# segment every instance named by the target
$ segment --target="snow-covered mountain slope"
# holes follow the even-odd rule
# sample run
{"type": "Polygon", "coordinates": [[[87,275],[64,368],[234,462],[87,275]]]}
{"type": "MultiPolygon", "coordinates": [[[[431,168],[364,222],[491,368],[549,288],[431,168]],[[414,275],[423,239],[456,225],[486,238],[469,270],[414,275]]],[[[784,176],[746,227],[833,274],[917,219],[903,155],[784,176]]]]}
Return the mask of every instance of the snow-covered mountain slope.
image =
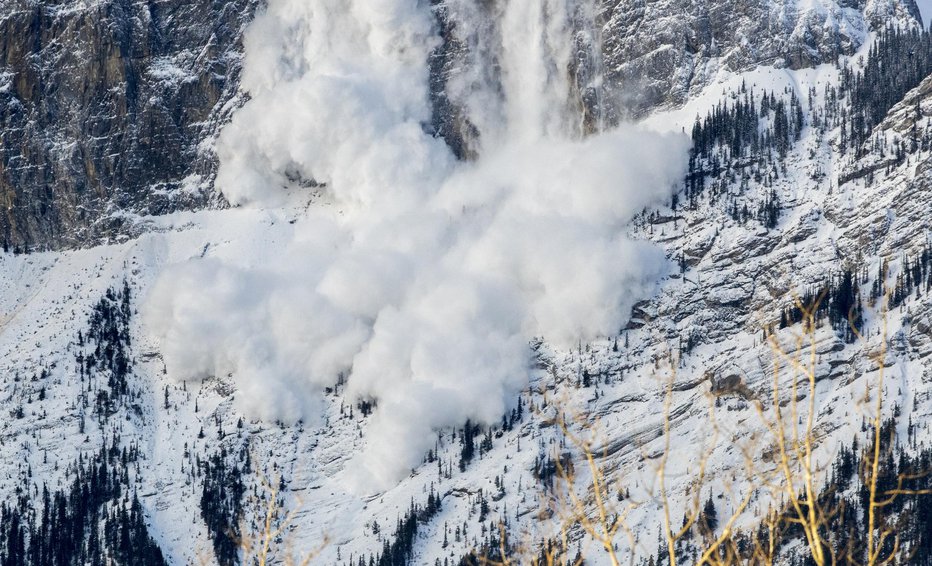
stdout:
{"type": "MultiPolygon", "coordinates": [[[[454,563],[495,536],[501,521],[516,540],[555,537],[553,519],[541,515],[556,457],[568,453],[586,482],[585,467],[552,418],[568,415],[572,431],[593,437],[600,464],[616,478],[619,507],[639,501],[627,517],[636,544],[619,535],[620,555],[655,556],[662,515],[655,469],[664,450],[664,385],[673,378],[667,482],[677,522],[696,490],[726,516],[748,488],[743,450],[764,470],[772,465],[772,446],[752,400],[772,396],[774,354],[766,334],[791,351],[798,333],[792,297],[831,289],[816,337],[818,462],[825,465],[860,432],[865,417],[864,392],[878,372],[866,353],[879,350],[881,323],[872,291],[885,267],[892,287],[885,399],[918,452],[930,438],[928,253],[930,108],[922,63],[878,82],[875,70],[927,51],[929,39],[886,37],[883,49],[870,47],[885,23],[911,26],[912,3],[771,2],[721,28],[737,45],[711,38],[700,50],[686,45],[690,63],[669,74],[651,58],[675,50],[664,45],[597,74],[609,84],[625,74],[673,80],[642,92],[654,110],[630,136],[573,138],[589,129],[561,119],[597,115],[574,107],[579,74],[546,72],[567,53],[549,52],[517,77],[497,77],[460,88],[445,116],[474,135],[469,164],[457,163],[439,140],[404,153],[374,151],[424,134],[437,115],[435,56],[444,59],[442,81],[474,74],[457,56],[484,70],[483,53],[397,50],[393,41],[416,41],[432,24],[417,20],[399,36],[333,35],[253,36],[259,47],[296,44],[308,50],[285,66],[256,69],[245,79],[252,95],[221,143],[227,163],[226,180],[247,188],[225,193],[244,206],[132,217],[138,235],[121,243],[71,251],[0,255],[0,409],[5,415],[0,445],[0,492],[20,521],[43,524],[43,490],[81,496],[86,462],[107,463],[119,476],[88,524],[138,499],[145,520],[131,532],[150,536],[169,564],[231,562],[238,538],[261,535],[271,484],[281,480],[275,560],[321,549],[317,563],[353,564],[391,555],[408,564],[454,563]],[[666,256],[668,272],[625,265],[623,299],[561,273],[553,286],[520,232],[551,246],[573,234],[557,224],[499,233],[483,218],[498,207],[518,218],[581,218],[612,229],[611,243],[652,242],[653,254],[597,255],[588,246],[542,249],[542,257],[582,270],[600,262],[570,262],[574,255],[634,263],[666,256]],[[686,179],[671,196],[657,173],[652,199],[637,201],[626,174],[655,172],[632,144],[685,161],[680,140],[643,131],[691,132],[694,143],[686,179]],[[572,304],[559,321],[584,313],[577,340],[552,340],[544,306],[572,304]],[[320,274],[339,271],[347,257],[380,269],[347,269],[339,289],[354,289],[352,309],[341,303],[320,274]],[[467,282],[432,302],[385,297],[387,287],[421,299],[439,275],[467,282]],[[354,353],[374,344],[387,350],[365,369],[379,380],[360,387],[354,353]],[[852,339],[835,311],[857,305],[866,344],[852,339]],[[596,192],[602,176],[579,177],[560,167],[567,155],[614,179],[596,192]],[[503,270],[491,302],[470,265],[503,270]],[[589,319],[619,307],[592,300],[603,295],[626,305],[608,332],[589,319]],[[438,234],[471,249],[507,250],[501,263],[456,252],[438,234]],[[356,66],[308,67],[321,44],[356,66]],[[500,138],[519,134],[547,159],[530,159],[500,138]],[[517,85],[543,93],[517,108],[507,96],[517,85]],[[385,269],[383,241],[392,243],[404,269],[385,269]],[[388,196],[359,188],[359,180],[396,183],[388,196]],[[792,43],[759,15],[784,14],[792,43]],[[330,103],[331,115],[298,112],[300,102],[330,103]],[[697,461],[707,455],[707,482],[696,487],[697,461]],[[484,184],[501,188],[505,198],[475,190],[484,184]],[[605,174],[600,162],[629,151],[605,174]],[[384,470],[383,482],[364,482],[371,470],[384,470]],[[837,53],[851,53],[840,64],[822,63],[837,53]],[[385,328],[384,310],[404,323],[385,328]],[[353,131],[323,136],[340,122],[353,131]],[[264,190],[286,184],[270,203],[264,190]],[[428,283],[405,286],[409,274],[428,283]],[[336,76],[342,89],[323,89],[336,76]]],[[[681,36],[662,16],[623,25],[621,8],[603,5],[601,43],[629,41],[628,24],[650,37],[681,36]]],[[[13,563],[55,563],[45,555],[22,555],[1,536],[0,554],[13,563]]],[[[120,562],[117,547],[139,549],[141,538],[120,547],[105,536],[85,544],[120,562]]],[[[598,565],[603,555],[577,526],[568,535],[598,565]]],[[[653,3],[639,7],[673,18],[700,8],[653,3]]],[[[759,492],[741,526],[750,528],[770,502],[759,492]]],[[[294,12],[282,1],[279,15],[308,20],[341,12],[294,12]]],[[[601,245],[606,233],[597,230],[571,242],[601,245]]],[[[404,15],[393,12],[366,22],[373,28],[404,15]]],[[[547,41],[557,47],[567,36],[562,29],[547,41]]],[[[783,386],[793,374],[777,360],[783,386]]],[[[467,4],[446,3],[451,18],[467,4]]],[[[520,48],[509,61],[537,54],[520,48]]],[[[46,540],[27,528],[23,540],[46,540]]]]}

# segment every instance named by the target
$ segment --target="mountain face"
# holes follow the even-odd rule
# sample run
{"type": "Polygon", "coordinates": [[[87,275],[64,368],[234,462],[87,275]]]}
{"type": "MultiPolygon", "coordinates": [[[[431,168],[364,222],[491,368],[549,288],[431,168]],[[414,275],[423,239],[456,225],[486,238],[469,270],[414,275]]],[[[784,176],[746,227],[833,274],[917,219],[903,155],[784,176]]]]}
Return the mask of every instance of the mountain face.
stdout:
{"type": "Polygon", "coordinates": [[[709,83],[720,69],[740,72],[761,64],[781,68],[800,69],[835,61],[839,55],[851,55],[863,42],[869,31],[883,26],[892,17],[919,16],[913,2],[840,1],[811,3],[765,0],[748,2],[613,2],[601,9],[605,24],[602,32],[609,90],[623,93],[621,106],[642,112],[660,103],[682,103],[709,83]]]}
{"type": "Polygon", "coordinates": [[[256,10],[257,2],[53,2],[6,0],[0,6],[0,168],[0,193],[5,206],[0,224],[7,247],[46,249],[70,248],[97,243],[133,233],[131,217],[135,214],[155,214],[207,204],[214,165],[209,143],[235,104],[242,47],[242,32],[256,10]]]}
{"type": "MultiPolygon", "coordinates": [[[[200,3],[79,1],[68,3],[5,0],[0,9],[0,111],[2,115],[2,170],[0,184],[5,205],[1,223],[6,247],[62,249],[98,243],[137,233],[133,222],[136,214],[158,214],[181,208],[201,207],[210,202],[216,160],[211,143],[236,104],[243,31],[260,4],[254,1],[200,3]]],[[[604,1],[574,15],[575,38],[572,74],[585,128],[589,130],[666,105],[681,104],[712,81],[720,70],[743,71],[760,64],[792,68],[810,67],[852,53],[864,42],[867,33],[893,19],[919,15],[913,1],[888,0],[821,2],[809,6],[792,1],[663,2],[604,1]]],[[[495,51],[476,42],[500,42],[492,30],[458,28],[450,14],[473,9],[468,2],[437,2],[435,10],[443,42],[432,57],[433,126],[460,156],[467,155],[476,128],[461,117],[468,81],[499,80],[481,76],[480,68],[495,68],[482,59],[495,51]]],[[[495,23],[501,4],[477,4],[480,20],[495,23]]]]}
{"type": "MultiPolygon", "coordinates": [[[[572,15],[573,37],[571,70],[575,102],[579,107],[585,130],[590,131],[634,117],[640,117],[654,108],[682,104],[700,92],[723,72],[743,72],[760,65],[792,69],[813,67],[853,53],[863,44],[871,30],[879,29],[891,21],[904,18],[920,19],[915,2],[890,0],[801,3],[794,0],[727,1],[715,2],[680,0],[643,1],[605,0],[585,9],[581,3],[572,15]]],[[[432,95],[438,106],[433,125],[460,156],[468,154],[468,140],[476,134],[474,126],[459,119],[463,94],[481,80],[500,81],[500,77],[482,77],[476,68],[494,68],[487,59],[491,43],[500,43],[502,39],[480,25],[456,25],[457,16],[469,11],[455,1],[438,3],[436,11],[443,41],[432,58],[432,95]],[[463,76],[473,80],[463,88],[463,76]]],[[[480,4],[480,22],[495,22],[501,19],[502,4],[480,4]]]]}
{"type": "MultiPolygon", "coordinates": [[[[0,255],[0,425],[0,564],[235,564],[249,560],[237,541],[261,539],[268,509],[273,509],[275,561],[315,553],[322,564],[464,564],[562,536],[551,519],[573,511],[552,506],[561,467],[591,480],[572,434],[591,440],[591,452],[611,479],[612,505],[635,535],[615,540],[625,560],[663,562],[661,489],[673,501],[672,520],[679,525],[694,498],[706,514],[728,517],[748,492],[758,519],[776,497],[754,488],[748,467],[769,472],[776,464],[772,434],[757,413],[809,402],[809,391],[789,391],[812,363],[816,461],[828,494],[855,508],[863,495],[854,445],[865,446],[874,392],[883,370],[884,431],[899,451],[884,480],[928,462],[932,405],[932,252],[929,242],[932,130],[932,41],[912,0],[581,1],[384,3],[397,11],[370,12],[361,3],[269,4],[270,20],[256,2],[0,2],[0,185],[7,203],[2,219],[9,251],[0,255]],[[565,320],[598,317],[585,298],[604,292],[574,256],[617,259],[596,245],[561,250],[561,241],[601,243],[603,223],[631,265],[667,259],[649,286],[631,277],[624,293],[634,306],[612,331],[562,344],[505,316],[519,308],[565,320]],[[350,156],[356,174],[394,181],[433,176],[421,159],[445,145],[440,206],[426,192],[346,193],[346,172],[326,169],[355,137],[301,125],[332,120],[379,146],[381,132],[428,137],[368,169],[369,145],[350,156]],[[628,215],[610,211],[637,193],[589,193],[580,185],[600,178],[565,174],[563,157],[598,171],[602,161],[620,162],[609,185],[628,186],[631,162],[652,161],[640,145],[672,162],[676,186],[628,215]],[[288,192],[258,206],[213,185],[220,166],[228,183],[246,177],[288,192]],[[504,386],[493,375],[500,341],[520,348],[504,386]],[[511,188],[510,169],[534,186],[511,191],[539,199],[487,198],[487,186],[511,188]],[[359,468],[398,469],[386,488],[355,483],[359,468]],[[633,118],[645,132],[675,132],[671,138],[629,132],[614,146],[603,134],[633,118]],[[470,265],[489,256],[499,277],[469,286],[470,265]],[[373,85],[395,86],[397,77],[423,82],[424,93],[406,83],[382,98],[373,85]],[[496,240],[496,209],[518,227],[496,240]],[[821,297],[810,337],[801,308],[821,297]],[[561,260],[555,272],[537,271],[536,254],[561,260]],[[552,205],[545,231],[527,220],[552,205]],[[412,422],[427,424],[430,438],[411,439],[412,422]],[[671,451],[664,485],[656,473],[664,451],[671,451]],[[421,200],[439,208],[441,221],[422,212],[421,200]],[[529,237],[543,249],[508,247],[529,237]],[[565,287],[540,294],[552,276],[565,287]],[[397,375],[399,350],[411,375],[397,375]],[[348,370],[340,357],[361,348],[348,370]],[[469,199],[453,199],[463,178],[469,199]],[[462,387],[443,372],[483,387],[462,387]],[[586,222],[564,226],[581,209],[586,222]],[[381,103],[396,112],[369,115],[381,103]],[[327,160],[302,155],[314,146],[327,160]],[[456,287],[436,274],[456,273],[456,287]]],[[[928,521],[909,498],[897,508],[904,560],[929,560],[928,521]]],[[[572,525],[565,536],[593,564],[610,563],[583,527],[572,525]]],[[[833,533],[865,531],[858,513],[834,519],[833,533]]],[[[696,563],[698,543],[692,538],[677,546],[680,564],[696,563]]],[[[791,539],[777,563],[794,564],[799,539],[791,539]]],[[[654,169],[645,165],[635,182],[648,188],[654,169]]],[[[751,533],[759,524],[747,519],[735,527],[751,533]]]]}

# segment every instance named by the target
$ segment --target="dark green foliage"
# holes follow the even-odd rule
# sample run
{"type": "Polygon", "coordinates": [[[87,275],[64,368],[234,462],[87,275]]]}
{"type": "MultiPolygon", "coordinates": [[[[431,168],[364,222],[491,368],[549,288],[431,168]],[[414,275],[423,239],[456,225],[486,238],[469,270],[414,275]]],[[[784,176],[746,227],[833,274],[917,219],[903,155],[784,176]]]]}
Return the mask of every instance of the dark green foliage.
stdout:
{"type": "Polygon", "coordinates": [[[226,451],[222,449],[203,464],[204,479],[200,505],[201,513],[210,533],[217,562],[222,566],[231,566],[239,563],[239,547],[238,542],[241,538],[240,523],[243,511],[242,500],[245,489],[242,479],[243,468],[228,463],[226,451]]]}
{"type": "MultiPolygon", "coordinates": [[[[815,314],[817,324],[827,318],[840,337],[850,343],[855,340],[856,334],[851,326],[860,330],[863,320],[862,293],[859,288],[869,281],[866,269],[845,268],[842,272],[831,277],[827,283],[809,291],[801,297],[801,304],[807,308],[818,302],[815,314]]],[[[925,247],[912,257],[904,255],[901,262],[901,268],[895,279],[889,280],[886,260],[881,264],[873,280],[868,297],[872,301],[876,301],[889,291],[888,307],[892,309],[901,306],[912,296],[920,297],[923,292],[932,292],[932,252],[925,247]]],[[[780,328],[801,322],[804,316],[799,306],[794,304],[781,313],[780,328]]]]}
{"type": "Polygon", "coordinates": [[[460,471],[464,471],[475,455],[476,450],[475,443],[475,436],[480,433],[480,427],[467,420],[460,434],[461,446],[459,466],[460,471]]]}
{"type": "Polygon", "coordinates": [[[90,381],[96,381],[100,378],[105,378],[107,387],[98,387],[95,410],[104,419],[117,411],[118,402],[130,395],[128,378],[131,372],[132,360],[130,352],[131,342],[129,328],[131,313],[131,292],[128,284],[125,280],[121,290],[108,289],[105,295],[93,308],[86,337],[79,335],[79,346],[83,347],[79,352],[77,359],[82,379],[86,378],[90,381]]]}
{"type": "MultiPolygon", "coordinates": [[[[496,524],[490,524],[488,527],[488,535],[475,551],[460,558],[456,566],[477,566],[503,563],[506,559],[514,557],[502,556],[502,548],[504,548],[506,553],[514,552],[515,548],[509,538],[508,529],[496,524]]],[[[546,560],[542,560],[539,564],[546,564],[546,560]]],[[[546,546],[542,544],[542,548],[546,546]]]]}
{"type": "Polygon", "coordinates": [[[115,564],[125,564],[161,566],[166,563],[160,550],[148,532],[142,507],[136,493],[131,491],[128,466],[138,459],[138,448],[119,450],[115,438],[114,443],[85,460],[79,458],[69,485],[53,494],[43,485],[40,504],[37,490],[33,501],[28,486],[20,491],[18,497],[0,505],[0,566],[31,564],[57,566],[75,566],[115,564]]]}
{"type": "MultiPolygon", "coordinates": [[[[892,563],[925,566],[932,566],[932,515],[929,511],[929,496],[915,493],[932,487],[932,449],[926,448],[916,453],[908,453],[897,439],[895,421],[887,420],[881,428],[880,463],[877,479],[878,501],[889,500],[890,504],[878,508],[878,521],[875,534],[876,541],[881,531],[891,529],[899,539],[899,551],[892,563]],[[908,492],[890,499],[889,491],[900,489],[908,492]]],[[[828,524],[824,530],[829,546],[842,563],[863,563],[867,545],[867,510],[869,499],[869,472],[873,449],[873,441],[860,450],[856,444],[839,452],[832,469],[831,480],[819,496],[820,506],[827,511],[828,524]]],[[[788,547],[793,539],[800,539],[804,536],[797,525],[791,525],[783,547],[788,547]]],[[[887,558],[894,549],[894,536],[885,540],[881,555],[887,558]]],[[[794,559],[793,564],[813,564],[809,557],[794,559]]]]}
{"type": "Polygon", "coordinates": [[[693,148],[690,157],[690,173],[712,173],[732,160],[769,158],[772,151],[783,158],[794,141],[799,139],[804,123],[801,103],[794,92],[790,92],[787,100],[782,96],[778,97],[773,92],[761,94],[759,111],[757,96],[753,90],[743,89],[740,95],[732,102],[726,101],[717,105],[704,119],[697,118],[692,130],[693,148]],[[761,122],[763,117],[769,119],[769,123],[761,122]]]}
{"type": "Polygon", "coordinates": [[[859,283],[865,282],[866,274],[859,277],[851,270],[846,268],[841,273],[830,278],[826,284],[804,294],[800,299],[800,304],[793,304],[781,314],[780,327],[783,328],[803,321],[805,315],[800,306],[806,309],[815,308],[814,317],[816,324],[827,318],[837,334],[847,342],[852,343],[856,337],[855,329],[860,331],[863,320],[863,310],[859,288],[859,283]]]}
{"type": "Polygon", "coordinates": [[[536,457],[533,473],[535,478],[548,489],[552,489],[554,478],[558,475],[566,477],[572,475],[574,468],[571,454],[565,451],[560,457],[559,461],[553,458],[551,454],[540,455],[536,457]]]}
{"type": "MultiPolygon", "coordinates": [[[[932,255],[928,248],[924,248],[913,257],[904,256],[901,269],[892,285],[890,292],[889,307],[893,308],[901,306],[914,292],[918,298],[924,290],[928,293],[932,288],[932,255]]],[[[876,283],[872,289],[872,296],[877,297],[881,296],[884,291],[882,284],[876,283]]],[[[886,281],[886,266],[882,265],[876,281],[886,281]]]]}
{"type": "Polygon", "coordinates": [[[399,518],[392,539],[386,539],[381,552],[374,562],[378,566],[406,566],[411,563],[411,556],[419,526],[429,522],[440,509],[440,498],[432,487],[426,504],[423,508],[412,501],[410,506],[403,518],[399,518]]]}
{"type": "Polygon", "coordinates": [[[767,196],[766,200],[758,212],[758,219],[766,228],[771,229],[775,228],[778,223],[781,210],[780,202],[775,190],[771,189],[767,196]]]}
{"type": "Polygon", "coordinates": [[[804,126],[802,104],[794,92],[790,91],[777,95],[772,92],[759,94],[743,87],[738,95],[717,105],[704,119],[697,118],[691,132],[693,144],[685,186],[687,202],[693,207],[699,195],[703,193],[714,199],[730,193],[733,201],[726,204],[731,217],[742,224],[755,217],[768,228],[775,228],[781,211],[777,193],[772,188],[765,196],[765,200],[750,206],[746,200],[739,203],[736,196],[727,188],[737,183],[743,194],[752,178],[768,187],[777,174],[779,164],[789,151],[794,141],[799,140],[804,126]]]}
{"type": "Polygon", "coordinates": [[[862,144],[869,138],[874,127],[882,122],[891,108],[902,100],[907,92],[919,85],[921,81],[932,73],[932,38],[928,30],[911,29],[903,30],[891,26],[880,33],[875,43],[871,47],[864,68],[856,73],[847,68],[842,70],[842,92],[850,93],[851,109],[846,130],[850,139],[849,145],[860,155],[863,151],[862,144]]]}
{"type": "MultiPolygon", "coordinates": [[[[880,466],[877,478],[877,501],[889,501],[889,505],[879,506],[875,535],[875,542],[883,531],[894,533],[884,541],[880,556],[887,557],[894,551],[895,537],[899,539],[899,549],[890,563],[923,566],[932,566],[932,496],[918,493],[932,488],[932,448],[924,448],[916,452],[909,452],[897,440],[895,421],[889,420],[881,427],[880,466]],[[905,493],[891,499],[891,490],[901,490],[905,493]]],[[[851,445],[840,450],[831,468],[827,483],[818,496],[819,506],[827,521],[821,532],[828,555],[834,556],[837,564],[865,564],[870,461],[873,454],[873,442],[860,449],[856,438],[851,445]]],[[[782,518],[777,550],[777,563],[795,566],[814,566],[803,531],[796,519],[796,511],[788,505],[782,518]]],[[[720,532],[714,504],[711,497],[703,507],[695,527],[676,543],[675,550],[678,562],[693,563],[709,539],[720,532]]],[[[754,536],[760,544],[767,544],[769,532],[763,524],[757,532],[738,533],[733,542],[741,555],[747,556],[754,550],[754,536]]],[[[655,556],[641,561],[641,565],[669,563],[669,551],[665,540],[659,539],[655,556]]],[[[803,513],[807,512],[807,503],[804,499],[800,503],[803,513]]]]}
{"type": "Polygon", "coordinates": [[[710,494],[709,498],[704,505],[699,518],[700,528],[705,529],[709,532],[715,532],[718,527],[718,520],[717,511],[713,500],[711,494],[710,494]]]}

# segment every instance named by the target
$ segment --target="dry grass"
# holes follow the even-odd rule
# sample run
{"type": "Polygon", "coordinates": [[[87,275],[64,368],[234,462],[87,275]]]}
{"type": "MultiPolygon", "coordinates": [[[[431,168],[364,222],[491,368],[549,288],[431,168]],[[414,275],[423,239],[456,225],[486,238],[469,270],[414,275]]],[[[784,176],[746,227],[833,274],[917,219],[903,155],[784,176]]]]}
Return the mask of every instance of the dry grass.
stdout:
{"type": "MultiPolygon", "coordinates": [[[[829,524],[840,510],[825,508],[820,500],[826,469],[818,467],[814,456],[817,446],[817,302],[806,306],[795,300],[802,317],[801,329],[788,349],[773,333],[767,332],[773,363],[770,398],[752,398],[755,412],[766,435],[774,461],[765,467],[760,460],[760,438],[738,445],[747,482],[742,488],[726,484],[733,497],[731,511],[714,530],[702,522],[701,494],[707,483],[708,464],[722,432],[716,418],[714,396],[709,394],[708,420],[712,432],[701,452],[688,491],[683,526],[674,527],[674,507],[668,487],[668,463],[672,453],[671,409],[673,405],[676,359],[667,359],[668,378],[664,381],[662,451],[653,468],[654,484],[648,496],[661,509],[661,539],[669,566],[678,566],[678,544],[685,538],[700,541],[694,564],[716,566],[749,565],[772,566],[781,560],[780,551],[791,528],[802,532],[802,552],[817,566],[844,564],[860,566],[882,566],[896,562],[901,553],[901,541],[882,511],[900,496],[928,494],[930,490],[906,490],[903,483],[913,477],[900,477],[896,489],[879,493],[878,482],[882,457],[881,448],[885,357],[887,352],[887,294],[878,309],[882,324],[879,350],[869,357],[878,377],[872,382],[865,378],[864,410],[871,423],[873,443],[866,457],[862,480],[868,491],[866,548],[844,548],[839,554],[829,524]],[[761,496],[770,503],[765,512],[752,511],[750,503],[761,496]],[[892,551],[881,551],[892,536],[892,551]]],[[[498,560],[475,556],[478,562],[498,566],[581,566],[586,557],[615,566],[634,565],[637,557],[646,554],[628,520],[631,512],[647,502],[626,499],[623,505],[612,496],[625,490],[624,479],[607,472],[603,464],[609,459],[595,448],[599,425],[582,416],[567,420],[559,407],[551,421],[577,456],[569,465],[560,453],[553,454],[557,469],[554,487],[542,491],[538,526],[549,532],[544,545],[532,543],[530,535],[520,544],[509,544],[505,526],[500,524],[498,560]]],[[[267,565],[276,542],[293,520],[293,510],[278,521],[278,486],[262,481],[269,495],[262,529],[240,542],[245,564],[267,565]]],[[[325,539],[317,550],[301,557],[279,559],[286,565],[310,565],[327,543],[325,539]]],[[[852,323],[852,330],[866,348],[867,340],[852,323]]]]}
{"type": "MultiPolygon", "coordinates": [[[[901,559],[901,540],[883,511],[900,496],[930,494],[932,490],[904,490],[904,482],[917,476],[899,476],[897,489],[879,493],[878,485],[881,462],[881,434],[884,410],[884,376],[887,347],[887,294],[883,298],[878,312],[882,324],[878,350],[867,357],[876,371],[876,380],[865,379],[864,411],[871,425],[872,445],[865,457],[862,481],[869,493],[866,509],[866,548],[845,547],[838,553],[829,523],[841,510],[825,508],[820,500],[826,470],[818,466],[814,456],[817,445],[817,314],[819,297],[812,305],[795,304],[802,314],[802,330],[787,349],[773,333],[767,333],[773,362],[771,399],[753,399],[755,411],[772,444],[773,465],[763,469],[757,457],[760,445],[740,445],[748,485],[736,496],[731,512],[714,532],[700,524],[701,509],[700,494],[707,479],[707,463],[720,438],[714,402],[709,402],[710,442],[702,450],[690,487],[683,526],[674,528],[670,493],[667,488],[668,462],[671,457],[671,413],[676,361],[668,361],[670,376],[665,382],[662,453],[654,469],[655,488],[650,495],[661,510],[661,532],[669,566],[678,566],[677,545],[691,531],[699,531],[702,545],[694,564],[715,566],[750,565],[772,566],[780,560],[779,552],[790,528],[801,530],[804,539],[803,554],[817,566],[848,564],[854,566],[883,566],[901,559]],[[764,494],[772,504],[761,516],[754,516],[749,507],[753,499],[764,494]],[[759,528],[739,532],[738,526],[751,524],[759,528]],[[892,551],[881,551],[892,537],[892,551]]],[[[566,467],[558,453],[555,458],[561,487],[549,498],[550,512],[545,514],[558,543],[544,552],[529,552],[525,546],[509,550],[502,541],[500,553],[511,557],[485,563],[500,565],[530,564],[537,566],[581,563],[586,555],[598,562],[620,566],[622,554],[632,566],[638,553],[636,535],[627,522],[630,511],[645,502],[628,502],[620,510],[611,505],[607,486],[622,483],[605,472],[605,458],[594,452],[592,440],[574,431],[598,428],[581,417],[576,425],[560,417],[556,422],[564,438],[573,446],[586,474],[576,474],[576,465],[566,467]],[[576,529],[595,547],[572,559],[568,557],[569,533],[576,529]],[[628,545],[619,553],[618,544],[628,545]]],[[[867,340],[852,323],[852,330],[867,350],[867,340]]]]}

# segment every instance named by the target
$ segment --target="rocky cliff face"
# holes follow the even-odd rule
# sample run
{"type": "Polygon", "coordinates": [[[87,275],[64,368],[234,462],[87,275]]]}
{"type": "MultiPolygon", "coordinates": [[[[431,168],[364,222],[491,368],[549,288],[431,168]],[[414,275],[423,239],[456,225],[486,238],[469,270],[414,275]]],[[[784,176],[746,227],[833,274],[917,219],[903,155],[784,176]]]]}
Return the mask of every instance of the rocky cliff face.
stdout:
{"type": "Polygon", "coordinates": [[[70,247],[94,243],[128,233],[131,228],[126,216],[138,213],[150,214],[205,203],[214,165],[209,142],[232,107],[237,88],[242,31],[258,4],[253,0],[202,2],[164,1],[130,2],[121,0],[54,2],[30,0],[3,0],[0,9],[0,236],[8,245],[29,248],[70,247]]]}
{"type": "Polygon", "coordinates": [[[679,104],[703,87],[721,70],[744,71],[761,64],[797,69],[835,62],[840,55],[850,55],[863,43],[868,33],[894,20],[912,16],[918,18],[918,10],[913,0],[842,0],[808,3],[791,0],[729,0],[718,2],[690,0],[665,0],[657,3],[640,0],[605,1],[600,16],[604,27],[602,33],[607,72],[607,88],[619,94],[619,109],[639,113],[658,104],[679,104]]]}
{"type": "MultiPolygon", "coordinates": [[[[256,0],[202,2],[97,0],[54,2],[39,0],[2,0],[0,10],[0,237],[8,246],[35,249],[83,246],[133,234],[135,214],[154,214],[210,203],[215,160],[210,147],[218,130],[236,104],[242,33],[260,3],[256,0]]],[[[575,102],[589,131],[662,105],[679,104],[703,87],[721,70],[741,71],[762,64],[800,68],[831,61],[860,47],[870,29],[919,13],[913,0],[837,0],[803,7],[794,0],[727,0],[719,3],[693,0],[601,0],[571,15],[577,31],[571,64],[575,102]]],[[[442,42],[434,55],[431,81],[435,106],[433,127],[460,157],[467,157],[480,134],[462,110],[472,80],[493,82],[501,78],[473,76],[482,48],[480,27],[455,21],[464,10],[486,14],[489,22],[501,5],[448,0],[434,2],[442,42]]]]}
{"type": "MultiPolygon", "coordinates": [[[[727,0],[712,2],[701,0],[603,0],[591,3],[580,2],[569,16],[576,30],[570,63],[574,98],[587,131],[640,116],[657,107],[679,105],[698,93],[722,72],[743,72],[760,65],[797,69],[836,62],[839,56],[853,54],[871,33],[891,23],[921,19],[914,0],[837,0],[804,4],[793,0],[727,0]]],[[[475,145],[476,128],[462,119],[462,109],[476,82],[500,80],[500,77],[477,76],[476,67],[495,67],[479,63],[488,42],[502,39],[462,20],[496,22],[503,6],[487,2],[476,7],[456,0],[436,3],[436,12],[443,42],[435,53],[432,78],[433,96],[438,105],[433,126],[460,156],[468,155],[470,143],[475,145]],[[484,17],[474,16],[477,9],[484,17]]]]}

